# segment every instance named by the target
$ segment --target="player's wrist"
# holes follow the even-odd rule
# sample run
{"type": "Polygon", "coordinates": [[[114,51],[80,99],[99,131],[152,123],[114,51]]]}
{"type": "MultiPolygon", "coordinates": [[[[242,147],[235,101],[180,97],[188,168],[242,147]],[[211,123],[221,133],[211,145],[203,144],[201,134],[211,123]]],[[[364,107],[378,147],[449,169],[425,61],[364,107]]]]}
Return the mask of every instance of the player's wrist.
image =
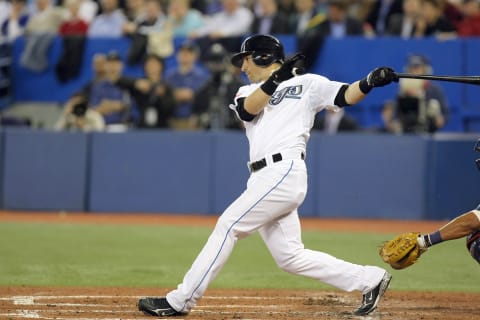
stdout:
{"type": "Polygon", "coordinates": [[[425,235],[421,235],[420,233],[417,238],[417,242],[420,248],[423,249],[427,249],[429,245],[427,236],[425,235]]]}
{"type": "Polygon", "coordinates": [[[368,94],[373,88],[368,82],[367,78],[363,78],[363,79],[359,81],[359,87],[360,91],[364,94],[368,94]]]}
{"type": "Polygon", "coordinates": [[[266,94],[270,96],[274,95],[273,94],[276,90],[278,86],[278,83],[276,83],[274,78],[272,74],[260,87],[260,89],[266,94]]]}

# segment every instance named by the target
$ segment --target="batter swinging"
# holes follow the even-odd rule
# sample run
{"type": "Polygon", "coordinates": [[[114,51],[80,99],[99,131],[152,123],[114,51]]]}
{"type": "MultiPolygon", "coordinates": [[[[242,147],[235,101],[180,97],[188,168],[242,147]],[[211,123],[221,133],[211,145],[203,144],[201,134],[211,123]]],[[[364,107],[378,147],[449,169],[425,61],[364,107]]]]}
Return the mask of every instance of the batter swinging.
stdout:
{"type": "Polygon", "coordinates": [[[175,316],[188,313],[194,308],[212,280],[217,276],[229,257],[237,240],[258,231],[279,267],[287,272],[312,278],[346,291],[358,290],[363,293],[362,304],[353,312],[357,315],[366,315],[375,310],[391,279],[391,275],[381,268],[374,266],[362,266],[338,259],[326,253],[305,249],[301,239],[300,223],[297,209],[304,200],[307,190],[307,173],[304,161],[307,143],[316,113],[326,108],[344,107],[361,101],[373,87],[383,86],[397,80],[392,69],[385,67],[375,69],[365,78],[350,85],[333,81],[315,74],[294,75],[300,73],[303,57],[300,53],[285,61],[283,45],[275,37],[267,35],[254,35],[244,40],[240,52],[232,56],[232,64],[240,68],[252,83],[239,89],[231,108],[244,123],[250,147],[250,158],[249,167],[251,174],[245,191],[223,212],[207,242],[177,289],[160,298],[141,298],[138,303],[139,310],[154,316],[175,316]]]}

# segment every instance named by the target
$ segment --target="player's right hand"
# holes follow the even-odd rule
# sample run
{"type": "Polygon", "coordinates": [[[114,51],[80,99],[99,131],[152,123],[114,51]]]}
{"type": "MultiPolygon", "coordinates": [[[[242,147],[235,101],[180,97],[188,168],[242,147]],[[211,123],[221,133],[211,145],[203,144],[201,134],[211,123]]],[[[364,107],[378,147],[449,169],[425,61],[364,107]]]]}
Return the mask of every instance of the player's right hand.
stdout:
{"type": "Polygon", "coordinates": [[[391,83],[392,82],[398,82],[399,79],[397,75],[393,69],[389,67],[378,67],[372,71],[368,74],[366,79],[369,86],[372,87],[381,87],[391,83]]]}
{"type": "Polygon", "coordinates": [[[296,75],[303,74],[304,72],[303,64],[305,57],[302,53],[298,53],[291,57],[285,60],[281,67],[272,73],[273,80],[277,85],[282,82],[292,78],[296,75]]]}

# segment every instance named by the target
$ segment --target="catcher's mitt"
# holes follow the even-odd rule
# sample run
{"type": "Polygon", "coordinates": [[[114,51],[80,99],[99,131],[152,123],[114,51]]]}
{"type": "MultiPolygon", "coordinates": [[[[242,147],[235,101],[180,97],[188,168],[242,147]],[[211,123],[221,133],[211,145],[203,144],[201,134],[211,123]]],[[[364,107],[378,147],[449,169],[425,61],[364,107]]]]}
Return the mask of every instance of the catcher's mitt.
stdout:
{"type": "Polygon", "coordinates": [[[416,262],[420,256],[425,250],[420,247],[417,241],[417,237],[421,234],[417,233],[410,232],[408,233],[403,233],[388,241],[386,241],[380,249],[379,254],[383,260],[385,262],[391,265],[392,268],[397,269],[403,269],[408,267],[416,262]]]}

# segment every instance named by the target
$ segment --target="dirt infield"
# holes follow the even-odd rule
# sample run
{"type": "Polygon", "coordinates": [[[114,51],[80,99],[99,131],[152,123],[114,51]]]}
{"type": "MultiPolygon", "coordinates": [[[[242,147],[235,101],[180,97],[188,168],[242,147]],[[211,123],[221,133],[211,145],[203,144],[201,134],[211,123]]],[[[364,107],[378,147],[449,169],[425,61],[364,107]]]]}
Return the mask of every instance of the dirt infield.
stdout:
{"type": "MultiPolygon", "coordinates": [[[[80,213],[50,212],[33,213],[31,212],[16,212],[0,211],[0,221],[17,221],[38,222],[61,223],[80,223],[111,224],[153,224],[176,225],[201,226],[214,226],[217,216],[158,214],[102,214],[80,213]]],[[[419,232],[433,231],[446,222],[442,221],[420,221],[357,219],[339,219],[317,218],[302,218],[302,229],[307,230],[348,231],[384,233],[390,233],[403,232],[406,230],[415,230],[419,232]]]]}
{"type": "MultiPolygon", "coordinates": [[[[197,307],[184,319],[208,319],[212,320],[229,319],[291,319],[295,320],[308,319],[384,319],[480,319],[480,294],[466,293],[443,293],[388,291],[377,311],[366,317],[357,317],[352,315],[352,311],[359,305],[361,297],[360,293],[345,293],[338,291],[270,290],[225,290],[209,289],[197,307]]],[[[113,288],[60,288],[38,287],[0,287],[0,319],[66,319],[71,320],[124,319],[150,319],[136,309],[136,301],[142,296],[166,294],[167,289],[113,288]]],[[[154,224],[197,225],[210,226],[215,223],[216,217],[189,216],[188,218],[170,215],[113,215],[49,213],[22,213],[0,212],[0,221],[29,221],[66,223],[145,224],[154,224]]],[[[393,221],[329,219],[302,219],[303,229],[347,231],[400,232],[413,229],[422,232],[432,231],[445,222],[393,221]]]]}
{"type": "MultiPolygon", "coordinates": [[[[480,319],[480,312],[478,305],[480,295],[398,292],[388,292],[376,311],[366,317],[357,317],[352,315],[352,311],[357,307],[360,301],[359,294],[323,291],[249,290],[208,290],[192,313],[182,318],[189,320],[200,319],[204,320],[245,319],[257,320],[270,319],[280,320],[287,319],[297,320],[326,319],[380,319],[384,320],[415,319],[480,319]]],[[[17,287],[15,288],[0,288],[0,319],[54,319],[58,320],[137,319],[152,319],[137,310],[136,303],[139,297],[147,295],[164,295],[166,290],[119,288],[39,288],[17,287]]]]}

